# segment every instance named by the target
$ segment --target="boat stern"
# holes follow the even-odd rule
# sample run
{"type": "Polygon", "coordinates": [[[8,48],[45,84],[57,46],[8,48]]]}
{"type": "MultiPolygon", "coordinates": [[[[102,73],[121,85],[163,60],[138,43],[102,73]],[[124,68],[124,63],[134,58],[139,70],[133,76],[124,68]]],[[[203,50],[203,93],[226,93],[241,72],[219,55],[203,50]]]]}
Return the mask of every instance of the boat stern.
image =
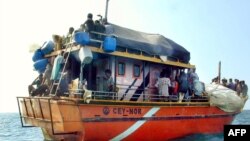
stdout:
{"type": "Polygon", "coordinates": [[[72,100],[66,99],[55,100],[51,98],[41,97],[17,97],[18,107],[19,105],[19,111],[21,122],[23,127],[41,127],[43,132],[45,140],[71,140],[73,139],[78,140],[82,140],[84,137],[84,131],[82,122],[80,116],[80,112],[77,105],[76,101],[72,100]],[[27,126],[27,125],[31,125],[32,126],[27,126]]]}

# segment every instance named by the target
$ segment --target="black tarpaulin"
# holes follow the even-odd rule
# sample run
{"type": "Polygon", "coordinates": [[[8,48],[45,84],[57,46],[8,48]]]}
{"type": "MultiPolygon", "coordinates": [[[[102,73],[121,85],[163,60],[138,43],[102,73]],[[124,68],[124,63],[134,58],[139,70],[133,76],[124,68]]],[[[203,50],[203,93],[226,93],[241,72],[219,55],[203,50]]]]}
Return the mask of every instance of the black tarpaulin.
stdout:
{"type": "Polygon", "coordinates": [[[171,40],[161,35],[157,34],[150,34],[137,31],[122,27],[117,25],[111,24],[107,25],[106,26],[106,34],[112,34],[116,36],[117,38],[117,45],[120,47],[124,47],[137,50],[143,51],[151,55],[166,56],[169,58],[173,58],[182,62],[188,63],[190,59],[190,53],[183,47],[171,40]]]}

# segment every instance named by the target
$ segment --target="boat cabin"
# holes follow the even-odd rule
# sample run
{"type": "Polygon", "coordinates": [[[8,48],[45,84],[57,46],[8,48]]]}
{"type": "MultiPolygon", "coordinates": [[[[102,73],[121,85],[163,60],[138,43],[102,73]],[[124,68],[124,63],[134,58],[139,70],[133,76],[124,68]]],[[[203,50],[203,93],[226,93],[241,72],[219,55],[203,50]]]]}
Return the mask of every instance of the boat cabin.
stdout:
{"type": "MultiPolygon", "coordinates": [[[[60,53],[64,58],[64,63],[58,71],[62,74],[67,71],[67,76],[60,75],[61,77],[51,85],[51,90],[56,85],[62,83],[62,81],[66,79],[69,89],[63,93],[70,95],[79,95],[79,97],[84,97],[84,93],[81,86],[78,85],[84,83],[84,89],[91,92],[91,98],[96,99],[118,100],[125,101],[159,101],[160,99],[156,85],[158,79],[162,71],[168,72],[171,79],[175,79],[180,72],[195,68],[195,66],[189,63],[190,58],[190,54],[186,49],[169,39],[157,34],[149,34],[140,32],[115,25],[111,24],[109,26],[113,32],[105,33],[93,32],[89,33],[83,32],[78,32],[74,34],[70,42],[63,44],[64,48],[60,47],[54,50],[54,46],[58,46],[58,42],[48,42],[39,50],[44,51],[45,49],[44,58],[50,60],[46,63],[51,62],[55,65],[53,61],[60,53]],[[103,78],[107,69],[111,71],[111,78],[112,76],[114,86],[111,91],[104,91],[103,78]],[[50,51],[45,51],[49,48],[50,51]]],[[[42,73],[45,71],[44,64],[42,69],[38,68],[36,69],[42,73]]],[[[54,93],[50,90],[50,94],[57,94],[57,89],[54,93]]],[[[172,97],[178,100],[178,94],[172,97]]]]}

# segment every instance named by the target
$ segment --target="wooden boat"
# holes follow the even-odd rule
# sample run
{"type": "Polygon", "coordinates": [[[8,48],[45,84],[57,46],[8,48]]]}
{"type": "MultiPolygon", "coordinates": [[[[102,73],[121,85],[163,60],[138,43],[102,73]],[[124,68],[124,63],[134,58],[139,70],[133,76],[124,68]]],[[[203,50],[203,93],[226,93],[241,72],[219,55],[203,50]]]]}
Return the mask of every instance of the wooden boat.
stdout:
{"type": "MultiPolygon", "coordinates": [[[[159,35],[142,33],[110,24],[118,33],[105,34],[92,32],[92,34],[106,35],[105,39],[90,38],[90,43],[86,33],[78,33],[77,41],[68,43],[64,49],[48,52],[44,57],[48,59],[55,57],[63,51],[67,54],[66,60],[71,66],[71,72],[76,73],[74,78],[80,78],[81,83],[84,77],[88,83],[85,89],[73,88],[69,91],[68,96],[54,97],[17,97],[22,126],[30,125],[39,127],[42,129],[45,139],[62,140],[87,140],[85,141],[109,140],[168,140],[182,137],[187,135],[200,133],[205,134],[222,133],[224,125],[231,123],[236,115],[242,111],[243,105],[235,110],[229,112],[222,109],[216,105],[212,105],[209,97],[200,96],[199,99],[193,100],[189,98],[177,103],[178,97],[169,98],[167,101],[159,96],[157,89],[155,85],[161,71],[167,68],[172,74],[176,74],[179,70],[185,70],[195,68],[195,66],[189,63],[190,56],[189,52],[182,47],[171,40],[159,35]],[[105,69],[111,69],[115,88],[112,92],[107,92],[103,90],[102,76],[105,69]],[[79,60],[78,55],[81,50],[83,58],[79,60]]],[[[54,86],[60,84],[62,77],[60,77],[59,84],[53,84],[54,86]]],[[[50,92],[51,95],[57,94],[57,89],[55,93],[50,92]]],[[[60,70],[64,72],[65,66],[60,70]]]]}
{"type": "Polygon", "coordinates": [[[23,100],[21,102],[22,112],[21,116],[26,124],[41,127],[44,134],[47,139],[64,140],[168,140],[182,137],[187,135],[200,133],[203,134],[211,134],[223,132],[224,125],[229,124],[233,121],[234,118],[240,111],[229,113],[225,112],[214,106],[210,106],[209,102],[185,102],[181,103],[171,102],[130,102],[110,100],[91,100],[91,102],[87,104],[81,99],[75,99],[63,98],[59,100],[54,100],[50,98],[43,98],[39,97],[35,98],[20,97],[18,98],[23,100]]]}

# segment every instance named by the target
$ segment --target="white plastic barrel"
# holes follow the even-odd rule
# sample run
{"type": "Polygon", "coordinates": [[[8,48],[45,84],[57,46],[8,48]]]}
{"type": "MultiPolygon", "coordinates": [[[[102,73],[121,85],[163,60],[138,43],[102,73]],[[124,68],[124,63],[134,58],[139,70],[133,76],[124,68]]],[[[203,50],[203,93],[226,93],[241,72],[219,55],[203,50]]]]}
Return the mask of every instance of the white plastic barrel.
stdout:
{"type": "Polygon", "coordinates": [[[91,52],[90,48],[84,47],[82,47],[79,51],[79,55],[78,53],[81,63],[83,64],[87,64],[91,63],[91,62],[93,58],[92,52],[91,52]]]}

